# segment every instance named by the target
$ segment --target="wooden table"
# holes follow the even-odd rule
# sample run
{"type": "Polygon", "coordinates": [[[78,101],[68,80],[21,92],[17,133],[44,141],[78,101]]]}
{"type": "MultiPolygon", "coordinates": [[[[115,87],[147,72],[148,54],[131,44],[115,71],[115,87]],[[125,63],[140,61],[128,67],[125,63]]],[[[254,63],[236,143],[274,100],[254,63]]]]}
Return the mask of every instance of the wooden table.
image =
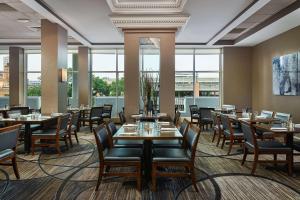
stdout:
{"type": "Polygon", "coordinates": [[[152,154],[152,141],[155,140],[166,140],[183,139],[182,135],[176,127],[172,124],[171,123],[168,125],[160,123],[150,122],[140,122],[137,124],[129,124],[132,125],[131,127],[127,125],[126,124],[121,127],[113,137],[114,140],[144,140],[144,158],[145,165],[146,167],[144,171],[146,179],[149,180],[151,179],[152,154]],[[174,130],[167,131],[163,131],[159,128],[173,128],[174,130]]]}
{"type": "Polygon", "coordinates": [[[157,119],[161,121],[164,120],[168,120],[171,118],[167,115],[151,115],[137,114],[133,114],[135,115],[131,115],[131,118],[135,120],[135,121],[139,120],[142,121],[153,122],[157,119]]]}
{"type": "Polygon", "coordinates": [[[24,152],[30,153],[31,141],[31,130],[30,126],[33,124],[41,124],[41,125],[52,120],[57,119],[58,116],[39,116],[38,118],[34,118],[32,113],[28,115],[21,115],[23,116],[15,119],[9,118],[4,118],[0,119],[0,122],[12,124],[23,124],[25,125],[24,140],[24,152]]]}

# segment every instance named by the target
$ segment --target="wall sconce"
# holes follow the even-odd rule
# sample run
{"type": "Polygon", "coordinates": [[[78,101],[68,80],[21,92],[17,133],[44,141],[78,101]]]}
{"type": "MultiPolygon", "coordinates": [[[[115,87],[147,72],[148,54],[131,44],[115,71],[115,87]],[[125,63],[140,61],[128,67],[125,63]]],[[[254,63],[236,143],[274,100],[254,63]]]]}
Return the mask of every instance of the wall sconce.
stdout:
{"type": "Polygon", "coordinates": [[[67,82],[67,68],[62,68],[60,69],[59,70],[59,77],[60,79],[59,78],[60,82],[67,82]]]}

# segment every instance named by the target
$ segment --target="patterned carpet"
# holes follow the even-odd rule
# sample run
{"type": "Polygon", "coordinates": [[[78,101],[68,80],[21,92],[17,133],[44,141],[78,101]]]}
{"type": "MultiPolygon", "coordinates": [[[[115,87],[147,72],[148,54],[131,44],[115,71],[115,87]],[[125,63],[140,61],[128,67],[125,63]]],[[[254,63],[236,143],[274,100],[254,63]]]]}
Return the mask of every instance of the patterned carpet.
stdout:
{"type": "MultiPolygon", "coordinates": [[[[94,191],[97,179],[98,171],[98,159],[95,145],[93,135],[87,131],[83,131],[79,134],[81,143],[77,144],[74,139],[74,147],[68,150],[62,146],[63,155],[59,156],[52,150],[45,150],[41,152],[37,152],[35,156],[18,154],[18,166],[21,176],[21,180],[16,180],[13,172],[12,167],[0,167],[0,199],[71,199],[161,199],[165,200],[170,199],[268,199],[300,199],[300,156],[295,157],[295,171],[292,177],[288,176],[284,166],[279,165],[275,167],[271,164],[259,164],[255,176],[250,175],[252,164],[252,155],[248,156],[248,160],[243,167],[240,163],[242,155],[241,146],[234,146],[232,155],[227,156],[227,144],[222,151],[215,143],[211,143],[211,133],[207,132],[201,133],[200,140],[198,146],[196,162],[197,182],[200,193],[196,193],[189,179],[183,178],[158,178],[157,192],[152,192],[149,188],[150,184],[145,182],[141,193],[136,190],[136,183],[134,179],[116,177],[104,178],[98,192],[94,191]]],[[[263,156],[267,159],[272,159],[273,157],[263,156]]]]}

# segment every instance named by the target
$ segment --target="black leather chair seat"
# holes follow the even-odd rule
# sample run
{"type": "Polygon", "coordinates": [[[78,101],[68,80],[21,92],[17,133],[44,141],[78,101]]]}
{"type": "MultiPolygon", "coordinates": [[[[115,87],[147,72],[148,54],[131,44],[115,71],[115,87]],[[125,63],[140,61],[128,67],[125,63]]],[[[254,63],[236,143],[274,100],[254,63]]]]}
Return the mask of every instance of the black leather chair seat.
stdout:
{"type": "Polygon", "coordinates": [[[114,147],[117,148],[125,148],[129,147],[134,148],[139,148],[143,146],[143,140],[116,140],[114,143],[114,147]]]}
{"type": "Polygon", "coordinates": [[[294,141],[294,148],[296,151],[300,151],[300,141],[294,141]]]}
{"type": "Polygon", "coordinates": [[[11,149],[6,149],[1,151],[0,152],[0,159],[5,159],[3,158],[9,157],[14,155],[14,151],[11,149]]]}
{"type": "Polygon", "coordinates": [[[154,148],[181,148],[182,146],[182,142],[179,140],[153,140],[153,144],[154,148]]]}
{"type": "Polygon", "coordinates": [[[104,158],[105,161],[140,161],[143,153],[142,149],[138,148],[111,148],[113,149],[109,149],[105,155],[104,158]]]}
{"type": "Polygon", "coordinates": [[[166,162],[170,162],[174,161],[179,162],[186,162],[191,161],[191,159],[189,155],[187,153],[185,149],[174,148],[170,148],[166,150],[165,148],[154,148],[153,151],[153,161],[166,162]]]}
{"type": "MultiPolygon", "coordinates": [[[[277,141],[257,141],[257,143],[259,151],[271,151],[275,153],[277,151],[292,151],[292,148],[287,146],[286,145],[281,143],[277,141]]],[[[252,144],[250,144],[247,142],[246,141],[247,146],[254,148],[252,144]]]]}
{"type": "MultiPolygon", "coordinates": [[[[238,129],[233,129],[234,133],[233,132],[234,137],[243,137],[244,135],[242,131],[238,129]]],[[[230,131],[229,130],[225,130],[224,133],[228,138],[230,135],[230,131]]]]}
{"type": "MultiPolygon", "coordinates": [[[[35,136],[43,137],[44,135],[44,137],[51,136],[55,136],[56,134],[56,129],[49,129],[45,130],[40,130],[32,132],[32,135],[35,136]]],[[[64,129],[63,131],[62,129],[60,132],[60,135],[64,135],[65,133],[64,129]]]]}

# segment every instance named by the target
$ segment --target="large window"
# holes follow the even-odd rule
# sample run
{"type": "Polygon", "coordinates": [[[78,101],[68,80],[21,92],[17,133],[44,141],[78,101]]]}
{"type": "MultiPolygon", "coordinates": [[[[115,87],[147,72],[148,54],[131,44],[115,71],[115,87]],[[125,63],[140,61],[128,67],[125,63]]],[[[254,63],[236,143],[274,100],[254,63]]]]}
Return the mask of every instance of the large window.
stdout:
{"type": "Polygon", "coordinates": [[[109,49],[105,50],[94,50],[92,53],[92,75],[91,73],[92,81],[92,106],[101,106],[105,104],[113,104],[112,116],[117,116],[117,113],[121,111],[124,105],[124,54],[123,50],[113,49],[109,49]]]}
{"type": "Polygon", "coordinates": [[[68,82],[67,88],[68,102],[68,106],[77,107],[78,105],[78,84],[81,84],[79,83],[78,82],[78,55],[77,50],[69,50],[68,52],[67,69],[68,75],[67,73],[68,79],[67,84],[68,82]]]}
{"type": "Polygon", "coordinates": [[[26,54],[27,56],[27,104],[30,108],[37,109],[41,108],[41,54],[39,53],[32,53],[30,52],[26,54]]]}
{"type": "Polygon", "coordinates": [[[175,104],[178,109],[182,112],[183,116],[189,116],[189,105],[195,104],[199,107],[215,107],[219,106],[220,102],[220,79],[219,75],[220,71],[220,58],[221,54],[219,49],[176,49],[175,62],[175,104]]]}
{"type": "Polygon", "coordinates": [[[8,53],[5,52],[1,53],[0,51],[0,107],[4,107],[4,106],[9,104],[9,57],[8,53]]]}

